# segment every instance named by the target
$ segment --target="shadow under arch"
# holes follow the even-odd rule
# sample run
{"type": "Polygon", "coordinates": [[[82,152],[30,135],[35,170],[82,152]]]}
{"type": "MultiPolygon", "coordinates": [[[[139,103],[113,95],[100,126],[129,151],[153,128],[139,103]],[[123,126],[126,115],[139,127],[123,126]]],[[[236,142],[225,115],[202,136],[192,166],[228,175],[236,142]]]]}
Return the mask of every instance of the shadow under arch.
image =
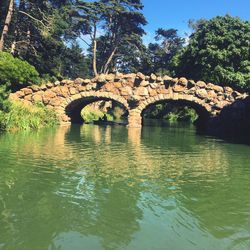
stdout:
{"type": "Polygon", "coordinates": [[[212,115],[212,112],[210,107],[204,103],[204,101],[198,98],[194,97],[191,98],[189,95],[175,95],[175,97],[166,95],[167,96],[163,96],[160,98],[156,98],[156,100],[154,100],[148,103],[148,102],[141,104],[142,108],[141,115],[142,119],[144,115],[146,110],[151,107],[158,104],[166,103],[170,103],[175,104],[179,106],[185,106],[193,108],[196,112],[198,116],[198,118],[195,122],[195,126],[196,125],[202,128],[206,126],[208,122],[212,115]]]}
{"type": "Polygon", "coordinates": [[[113,101],[119,104],[127,111],[128,111],[128,104],[126,100],[120,96],[118,96],[108,92],[103,92],[99,93],[94,93],[96,94],[87,93],[83,96],[76,98],[77,99],[72,98],[73,100],[68,103],[65,108],[65,113],[70,119],[71,123],[78,123],[82,124],[84,122],[82,117],[81,116],[81,110],[87,105],[94,102],[99,101],[113,101]]]}

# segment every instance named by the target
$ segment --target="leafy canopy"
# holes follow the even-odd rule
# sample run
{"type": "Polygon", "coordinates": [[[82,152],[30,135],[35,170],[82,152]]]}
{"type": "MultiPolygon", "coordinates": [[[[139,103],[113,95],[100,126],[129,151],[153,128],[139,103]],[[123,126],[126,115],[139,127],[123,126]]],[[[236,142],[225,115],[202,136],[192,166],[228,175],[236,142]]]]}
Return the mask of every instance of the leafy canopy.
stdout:
{"type": "Polygon", "coordinates": [[[144,33],[143,27],[146,23],[146,19],[140,11],[143,7],[140,0],[101,0],[92,2],[78,1],[76,18],[78,21],[78,26],[82,28],[77,31],[84,35],[89,35],[91,40],[89,52],[93,63],[93,70],[95,74],[100,73],[108,73],[109,71],[119,67],[118,60],[124,52],[124,46],[131,47],[132,44],[135,44],[137,39],[142,37],[144,33]]]}
{"type": "Polygon", "coordinates": [[[190,37],[189,44],[173,59],[174,71],[178,76],[182,75],[198,80],[202,79],[206,81],[210,81],[216,84],[225,85],[229,85],[235,88],[245,90],[250,89],[250,21],[242,21],[238,18],[235,18],[227,15],[223,17],[219,16],[207,21],[203,20],[197,23],[197,25],[192,24],[195,29],[194,33],[190,37]]]}
{"type": "Polygon", "coordinates": [[[17,90],[25,86],[27,86],[31,84],[35,84],[39,83],[40,79],[39,80],[39,75],[35,68],[27,62],[14,57],[10,54],[6,52],[0,52],[0,84],[2,85],[8,83],[10,84],[10,88],[13,90],[17,90]]]}

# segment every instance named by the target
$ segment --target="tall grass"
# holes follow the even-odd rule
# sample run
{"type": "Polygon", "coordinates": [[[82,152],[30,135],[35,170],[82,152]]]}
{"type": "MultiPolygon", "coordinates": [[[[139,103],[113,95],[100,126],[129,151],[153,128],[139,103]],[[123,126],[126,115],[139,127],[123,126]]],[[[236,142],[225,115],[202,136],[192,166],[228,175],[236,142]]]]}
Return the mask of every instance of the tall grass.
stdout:
{"type": "Polygon", "coordinates": [[[0,112],[0,129],[2,130],[9,131],[26,130],[39,129],[43,127],[54,126],[58,124],[58,120],[56,115],[54,111],[47,108],[41,104],[31,105],[27,105],[23,103],[15,101],[16,102],[11,102],[10,108],[8,113],[0,112]]]}

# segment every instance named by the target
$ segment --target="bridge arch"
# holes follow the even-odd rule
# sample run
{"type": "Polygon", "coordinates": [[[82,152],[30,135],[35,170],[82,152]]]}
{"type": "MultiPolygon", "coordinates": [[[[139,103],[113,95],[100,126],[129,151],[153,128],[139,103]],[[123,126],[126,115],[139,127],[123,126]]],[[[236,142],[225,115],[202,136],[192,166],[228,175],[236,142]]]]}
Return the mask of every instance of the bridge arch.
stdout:
{"type": "Polygon", "coordinates": [[[61,112],[63,116],[67,116],[69,121],[72,123],[82,123],[83,121],[82,117],[81,116],[81,110],[87,105],[94,102],[99,101],[113,101],[118,103],[122,106],[123,106],[125,110],[129,110],[129,106],[127,102],[123,97],[113,94],[109,92],[82,92],[84,93],[74,95],[66,99],[64,105],[60,108],[64,111],[62,112],[61,112]]]}
{"type": "Polygon", "coordinates": [[[44,84],[40,86],[34,85],[24,88],[10,95],[10,99],[20,101],[30,105],[41,103],[47,107],[55,111],[61,123],[76,122],[80,120],[80,112],[83,107],[92,102],[103,100],[111,100],[121,104],[129,112],[128,121],[130,127],[141,127],[143,111],[149,106],[162,102],[175,102],[187,105],[193,107],[202,118],[209,116],[213,117],[217,117],[224,108],[238,100],[246,97],[247,95],[238,92],[227,86],[224,87],[210,83],[206,83],[202,81],[197,81],[189,80],[183,77],[179,78],[173,78],[168,76],[158,77],[153,74],[147,76],[140,73],[122,74],[118,73],[116,74],[100,75],[92,79],[84,79],[78,78],[74,80],[65,80],[44,84]]]}
{"type": "Polygon", "coordinates": [[[211,116],[211,107],[207,104],[206,104],[204,100],[197,97],[185,94],[171,93],[169,94],[160,94],[156,96],[150,98],[140,103],[140,104],[137,108],[130,111],[129,118],[129,125],[133,127],[137,126],[138,127],[142,125],[142,118],[145,111],[151,106],[161,103],[165,103],[165,102],[181,104],[181,105],[186,106],[192,107],[197,113],[199,118],[198,117],[198,122],[201,124],[207,121],[211,116]]]}

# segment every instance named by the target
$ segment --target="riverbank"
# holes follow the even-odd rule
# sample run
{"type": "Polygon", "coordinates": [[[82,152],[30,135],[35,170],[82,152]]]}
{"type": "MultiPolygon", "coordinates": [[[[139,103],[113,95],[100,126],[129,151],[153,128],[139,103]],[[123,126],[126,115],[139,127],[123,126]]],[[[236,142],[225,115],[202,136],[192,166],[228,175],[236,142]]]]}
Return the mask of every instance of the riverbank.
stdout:
{"type": "Polygon", "coordinates": [[[54,126],[60,124],[54,111],[49,109],[45,107],[41,104],[31,105],[26,105],[23,103],[16,101],[11,101],[8,105],[8,110],[5,112],[0,112],[0,131],[9,131],[30,130],[39,129],[45,127],[49,127],[54,126]]]}

